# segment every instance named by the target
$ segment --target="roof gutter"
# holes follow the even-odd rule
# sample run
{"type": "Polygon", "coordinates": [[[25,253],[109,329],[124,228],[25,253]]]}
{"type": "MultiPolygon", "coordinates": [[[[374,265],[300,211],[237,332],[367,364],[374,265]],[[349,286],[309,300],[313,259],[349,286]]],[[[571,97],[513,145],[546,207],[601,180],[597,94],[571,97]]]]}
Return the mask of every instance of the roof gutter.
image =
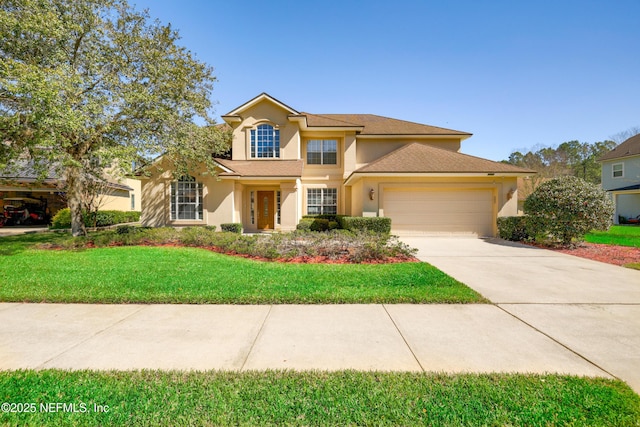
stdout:
{"type": "Polygon", "coordinates": [[[329,130],[338,131],[350,131],[358,133],[363,131],[364,126],[314,126],[310,127],[307,123],[307,116],[298,114],[299,115],[289,115],[288,118],[290,122],[297,122],[301,131],[325,131],[329,130]]]}
{"type": "Polygon", "coordinates": [[[476,178],[485,177],[520,177],[529,176],[536,173],[516,172],[399,172],[353,172],[345,179],[344,184],[349,186],[359,179],[367,177],[396,178],[400,177],[405,178],[427,178],[448,177],[446,178],[457,177],[465,178],[472,177],[476,178]]]}

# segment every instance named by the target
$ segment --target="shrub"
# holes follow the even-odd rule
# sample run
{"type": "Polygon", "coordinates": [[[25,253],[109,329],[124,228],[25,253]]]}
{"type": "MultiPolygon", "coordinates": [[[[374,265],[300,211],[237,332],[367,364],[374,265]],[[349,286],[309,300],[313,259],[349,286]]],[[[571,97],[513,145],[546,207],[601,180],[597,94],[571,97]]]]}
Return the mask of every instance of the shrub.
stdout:
{"type": "Polygon", "coordinates": [[[337,218],[345,215],[329,214],[319,214],[315,215],[303,215],[302,219],[325,219],[329,221],[336,221],[337,223],[337,218]]]}
{"type": "Polygon", "coordinates": [[[499,237],[506,240],[515,241],[521,241],[530,239],[527,230],[527,216],[512,216],[510,217],[498,217],[497,222],[499,237]]]}
{"type": "Polygon", "coordinates": [[[399,241],[397,237],[370,232],[351,232],[343,230],[334,230],[323,233],[304,231],[258,235],[245,235],[227,232],[219,233],[204,227],[187,227],[180,229],[169,227],[154,228],[123,226],[115,229],[92,233],[87,237],[71,237],[61,242],[61,246],[67,249],[85,249],[89,243],[97,247],[129,245],[174,243],[198,247],[214,247],[224,251],[262,257],[269,259],[322,256],[331,259],[345,258],[351,262],[383,261],[388,258],[398,257],[405,258],[415,256],[416,250],[399,241]],[[130,230],[124,233],[119,230],[130,230]]]}
{"type": "Polygon", "coordinates": [[[329,228],[329,219],[315,218],[312,222],[310,226],[310,230],[313,231],[320,232],[327,231],[329,228]]]}
{"type": "Polygon", "coordinates": [[[335,218],[335,215],[310,216],[308,215],[302,218],[296,227],[297,230],[306,231],[324,232],[326,231],[340,228],[338,222],[327,218],[335,218]]]}
{"type": "MultiPolygon", "coordinates": [[[[124,223],[140,221],[140,212],[136,211],[124,211],[106,210],[104,211],[98,211],[93,213],[83,212],[84,222],[86,226],[91,227],[96,226],[101,227],[124,223]]],[[[71,228],[71,216],[69,208],[65,208],[58,211],[52,219],[51,229],[62,229],[71,228]]]]}
{"type": "Polygon", "coordinates": [[[382,234],[390,234],[391,230],[391,219],[387,217],[341,217],[341,222],[342,228],[352,231],[370,231],[382,234]]]}
{"type": "Polygon", "coordinates": [[[221,231],[226,232],[230,232],[240,234],[242,233],[242,224],[238,223],[226,223],[220,225],[221,229],[221,231]]]}
{"type": "Polygon", "coordinates": [[[581,240],[588,231],[595,230],[607,230],[611,225],[614,212],[613,203],[602,189],[577,177],[568,176],[550,180],[540,185],[525,201],[524,206],[525,212],[528,216],[527,220],[529,231],[536,240],[543,242],[558,242],[562,245],[569,245],[574,240],[581,240]]]}
{"type": "Polygon", "coordinates": [[[296,228],[297,230],[306,231],[310,231],[311,229],[311,225],[315,219],[311,218],[307,218],[303,217],[297,225],[296,228]]]}
{"type": "Polygon", "coordinates": [[[116,234],[129,234],[133,232],[135,232],[136,228],[134,226],[128,225],[120,225],[116,227],[116,234]]]}
{"type": "Polygon", "coordinates": [[[71,227],[71,216],[69,208],[65,208],[60,210],[53,216],[52,221],[51,228],[56,229],[62,229],[71,227]]]}

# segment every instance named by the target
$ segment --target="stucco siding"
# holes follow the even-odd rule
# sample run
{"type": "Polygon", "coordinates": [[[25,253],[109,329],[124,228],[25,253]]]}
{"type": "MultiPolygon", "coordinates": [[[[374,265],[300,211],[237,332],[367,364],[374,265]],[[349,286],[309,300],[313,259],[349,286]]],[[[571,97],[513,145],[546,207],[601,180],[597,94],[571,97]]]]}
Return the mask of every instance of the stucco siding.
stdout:
{"type": "Polygon", "coordinates": [[[280,159],[296,159],[300,158],[299,145],[300,147],[300,134],[298,126],[289,122],[287,112],[274,104],[265,101],[257,104],[246,110],[242,115],[242,120],[239,124],[234,124],[232,148],[233,146],[233,160],[245,160],[250,158],[251,138],[250,140],[251,129],[255,129],[260,124],[268,124],[277,127],[280,132],[280,159]]]}
{"type": "Polygon", "coordinates": [[[169,218],[169,214],[167,200],[165,181],[156,177],[155,179],[146,179],[142,180],[142,207],[141,222],[143,226],[157,227],[166,225],[169,218]]]}
{"type": "Polygon", "coordinates": [[[210,177],[203,181],[203,195],[204,209],[203,213],[206,225],[213,225],[220,229],[220,224],[234,222],[235,201],[234,200],[234,182],[230,181],[218,181],[215,177],[210,177]]]}

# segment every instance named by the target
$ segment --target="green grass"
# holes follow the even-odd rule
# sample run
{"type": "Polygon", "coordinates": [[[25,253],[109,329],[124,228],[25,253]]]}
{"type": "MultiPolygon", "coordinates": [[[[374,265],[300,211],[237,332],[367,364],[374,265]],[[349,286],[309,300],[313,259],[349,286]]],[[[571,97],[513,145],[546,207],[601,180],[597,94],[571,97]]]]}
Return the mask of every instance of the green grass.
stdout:
{"type": "Polygon", "coordinates": [[[640,397],[621,381],[553,375],[477,374],[451,375],[418,373],[268,371],[264,372],[172,372],[150,371],[118,372],[64,371],[63,370],[0,372],[0,402],[32,404],[33,413],[0,412],[0,424],[27,426],[87,426],[108,425],[113,426],[252,425],[388,425],[481,426],[485,425],[532,426],[568,425],[577,426],[637,426],[640,422],[640,397]],[[52,403],[67,404],[68,411],[74,408],[79,412],[65,412],[63,405],[55,412],[45,412],[40,405],[50,408],[52,403]],[[95,412],[97,404],[104,410],[95,412]]]}
{"type": "Polygon", "coordinates": [[[227,303],[233,304],[328,303],[460,303],[487,302],[479,294],[426,263],[406,263],[373,265],[367,264],[292,264],[256,261],[214,253],[203,249],[170,247],[113,247],[70,251],[66,250],[39,250],[30,248],[34,243],[56,241],[64,236],[46,235],[42,236],[16,236],[0,238],[0,301],[12,302],[133,303],[227,303]]]}
{"type": "Polygon", "coordinates": [[[592,243],[626,246],[636,247],[640,247],[640,226],[626,225],[614,225],[607,232],[597,231],[593,231],[585,235],[585,241],[592,243]]]}

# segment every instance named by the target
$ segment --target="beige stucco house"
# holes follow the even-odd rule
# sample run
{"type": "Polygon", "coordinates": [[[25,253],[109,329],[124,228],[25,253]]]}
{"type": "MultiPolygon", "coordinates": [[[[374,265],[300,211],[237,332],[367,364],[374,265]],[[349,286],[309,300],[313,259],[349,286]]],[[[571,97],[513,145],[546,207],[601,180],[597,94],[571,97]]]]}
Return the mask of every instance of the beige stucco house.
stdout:
{"type": "Polygon", "coordinates": [[[233,129],[231,159],[217,159],[217,177],[195,171],[189,176],[176,179],[161,158],[156,161],[162,168],[151,169],[151,175],[142,179],[142,223],[149,226],[176,225],[219,225],[223,223],[241,223],[245,232],[268,230],[293,230],[304,214],[344,214],[354,216],[383,216],[392,218],[392,231],[397,234],[434,233],[465,233],[487,236],[496,235],[496,217],[517,215],[517,177],[531,175],[532,171],[460,153],[461,142],[472,134],[368,114],[313,114],[300,112],[264,93],[238,107],[221,118],[233,129]]]}

